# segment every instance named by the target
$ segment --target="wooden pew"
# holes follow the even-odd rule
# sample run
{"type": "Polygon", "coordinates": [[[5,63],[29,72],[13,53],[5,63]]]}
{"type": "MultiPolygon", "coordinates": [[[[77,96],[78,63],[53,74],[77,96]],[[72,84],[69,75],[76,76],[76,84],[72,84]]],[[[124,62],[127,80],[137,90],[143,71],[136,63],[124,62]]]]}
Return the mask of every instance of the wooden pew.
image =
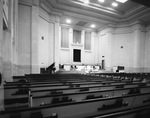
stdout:
{"type": "Polygon", "coordinates": [[[84,117],[85,118],[144,118],[148,117],[146,118],[150,117],[150,106],[146,106],[138,108],[124,110],[111,113],[107,114],[99,115],[95,116],[97,115],[94,116],[84,117]]]}
{"type": "MultiPolygon", "coordinates": [[[[100,85],[100,87],[98,83],[98,85],[94,83],[90,84],[92,85],[84,86],[73,87],[69,88],[71,87],[67,88],[57,88],[57,87],[55,88],[38,90],[39,91],[33,90],[31,91],[33,95],[34,92],[34,96],[38,95],[40,96],[50,94],[50,90],[52,94],[52,92],[62,93],[66,94],[64,93],[70,93],[82,91],[88,91],[103,90],[108,90],[115,89],[117,87],[124,84],[124,83],[122,84],[122,82],[119,86],[118,84],[118,82],[115,86],[115,84],[111,85],[100,85]]],[[[13,108],[13,103],[14,105],[14,107],[18,107],[23,106],[23,104],[21,104],[18,102],[16,101],[15,103],[15,98],[19,100],[19,97],[21,102],[23,98],[24,99],[27,99],[29,95],[28,94],[28,89],[27,91],[25,87],[25,92],[24,90],[21,92],[25,94],[16,94],[16,95],[14,94],[11,98],[11,94],[8,94],[4,93],[8,96],[5,96],[5,101],[12,101],[11,104],[5,104],[6,108],[13,108]],[[14,100],[14,104],[13,102],[14,100]]],[[[24,101],[24,105],[26,107],[28,103],[27,104],[27,100],[24,101]]],[[[138,85],[139,84],[135,85],[138,86],[138,85]]],[[[38,86],[37,89],[39,89],[38,86]]],[[[134,84],[133,87],[135,86],[134,84]]],[[[8,89],[11,90],[13,89],[8,89]]]]}
{"type": "Polygon", "coordinates": [[[73,102],[63,103],[50,105],[46,105],[35,107],[18,109],[14,109],[0,112],[0,117],[3,118],[9,118],[10,114],[19,113],[21,117],[22,118],[30,118],[32,113],[38,111],[42,114],[43,118],[47,118],[52,116],[53,113],[57,114],[58,118],[85,118],[91,116],[99,116],[105,114],[114,113],[112,112],[117,112],[125,110],[133,109],[143,107],[150,106],[150,102],[149,101],[150,97],[150,93],[145,93],[141,94],[131,95],[112,97],[106,98],[104,98],[88,99],[88,100],[73,102]],[[147,100],[147,102],[144,101],[147,100]]]}
{"type": "MultiPolygon", "coordinates": [[[[13,108],[13,106],[14,104],[14,107],[18,107],[25,106],[26,108],[27,104],[27,100],[24,100],[28,98],[28,93],[30,89],[32,90],[33,88],[33,91],[35,87],[37,90],[41,88],[42,87],[43,89],[41,90],[47,89],[44,87],[47,87],[47,86],[40,85],[36,86],[32,86],[32,87],[27,84],[27,85],[20,86],[19,84],[19,89],[17,86],[16,88],[14,87],[9,87],[6,89],[5,90],[5,107],[7,108],[11,107],[9,108],[13,108]],[[19,90],[15,92],[14,93],[14,89],[16,90],[18,88],[19,90]],[[25,101],[20,103],[19,101],[23,101],[23,100],[25,101]],[[16,99],[18,100],[15,100],[16,99]]],[[[84,87],[96,86],[100,85],[95,82],[91,82],[87,83],[86,82],[84,83],[75,83],[78,88],[79,89],[83,87],[86,88],[84,87]]],[[[48,86],[48,90],[49,89],[53,90],[55,89],[59,89],[61,90],[65,88],[70,88],[70,85],[61,85],[51,84],[48,86]]]]}
{"type": "Polygon", "coordinates": [[[133,88],[123,88],[119,89],[117,88],[108,90],[106,89],[107,90],[91,91],[86,91],[75,93],[77,92],[73,93],[69,93],[63,94],[64,93],[55,94],[51,94],[39,96],[34,96],[31,92],[32,98],[32,105],[30,106],[38,106],[46,104],[60,103],[63,102],[63,98],[65,99],[64,102],[79,101],[85,100],[88,99],[101,98],[117,96],[124,96],[130,94],[146,93],[150,93],[150,86],[144,87],[140,87],[142,88],[137,87],[133,88]],[[53,100],[57,100],[57,102],[56,102],[53,100]]]}
{"type": "Polygon", "coordinates": [[[37,96],[48,95],[52,93],[50,92],[64,93],[64,94],[67,93],[75,93],[81,91],[86,91],[84,90],[88,91],[92,91],[105,90],[112,90],[116,88],[132,88],[137,87],[141,84],[140,83],[130,84],[124,84],[120,83],[120,85],[116,84],[118,85],[105,84],[107,85],[96,85],[96,87],[94,83],[94,85],[84,86],[81,87],[79,86],[72,87],[72,86],[68,88],[61,89],[55,88],[57,89],[43,89],[39,90],[41,89],[35,90],[31,90],[31,93],[34,95],[32,96],[37,96]]]}
{"type": "MultiPolygon", "coordinates": [[[[20,97],[20,101],[22,99],[26,99],[28,96],[28,94],[29,86],[30,88],[36,88],[37,86],[37,89],[41,89],[38,87],[42,87],[43,86],[42,84],[50,86],[49,85],[57,86],[58,87],[60,85],[63,85],[61,83],[57,84],[59,83],[53,84],[55,83],[48,84],[44,83],[40,84],[42,83],[38,83],[38,86],[29,84],[28,83],[24,85],[28,86],[26,87],[22,87],[22,88],[21,92],[17,95],[17,94],[7,94],[6,90],[5,93],[5,95],[8,95],[4,98],[9,98],[4,100],[9,101],[16,101],[14,100],[15,98],[19,99],[20,97]],[[21,93],[25,93],[26,94],[18,95],[21,93]],[[14,95],[13,98],[11,95],[14,95]],[[30,86],[34,86],[32,87],[30,87],[30,86]],[[10,98],[12,97],[12,99],[10,98]]],[[[99,88],[95,88],[93,86],[97,86],[96,87],[100,85],[94,82],[97,82],[97,79],[96,81],[92,82],[94,81],[90,82],[92,81],[88,82],[83,81],[77,85],[81,86],[79,87],[84,87],[83,89],[87,89],[89,87],[93,87],[93,88],[90,89],[92,90],[102,89],[100,90],[112,89],[110,88],[114,89],[113,87],[115,86],[107,87],[109,86],[104,86],[99,88]],[[93,84],[90,85],[86,85],[90,83],[91,83],[93,84]],[[82,83],[83,82],[85,83],[82,83]]],[[[111,81],[104,82],[106,81],[102,81],[107,84],[107,83],[108,82],[108,83],[111,82],[112,85],[120,85],[120,82],[116,83],[115,81],[114,83],[111,81]]],[[[135,87],[138,85],[126,85],[125,87],[127,88],[131,87],[135,87]]],[[[12,91],[13,86],[12,88],[9,86],[8,89],[9,87],[12,89],[8,92],[12,93],[10,91],[12,91]]],[[[51,90],[54,90],[52,86],[51,86],[51,90]]],[[[77,84],[76,81],[75,83],[71,83],[73,84],[77,84]]],[[[61,86],[59,89],[62,89],[64,88],[60,88],[63,86],[61,86]]],[[[17,86],[19,85],[20,87],[21,84],[18,84],[17,86]]],[[[43,89],[45,90],[45,85],[43,89]]],[[[81,90],[82,90],[82,89],[78,89],[81,90]]],[[[73,90],[68,90],[71,91],[73,90]]],[[[70,85],[69,86],[70,88],[70,85]]],[[[48,89],[49,91],[49,88],[48,89]]],[[[13,87],[14,85],[15,86],[14,84],[13,87]]]]}
{"type": "Polygon", "coordinates": [[[56,89],[54,88],[61,89],[73,87],[84,87],[95,86],[99,86],[104,84],[105,85],[110,84],[110,83],[115,85],[116,84],[125,84],[125,82],[117,82],[119,83],[115,82],[109,81],[107,82],[83,82],[79,83],[81,82],[76,83],[78,82],[72,83],[66,83],[50,84],[52,83],[48,84],[49,83],[31,85],[29,84],[22,85],[12,86],[6,86],[4,87],[5,91],[5,98],[12,98],[19,94],[22,94],[24,96],[25,94],[25,97],[28,93],[28,90],[37,90],[56,89]]]}
{"type": "Polygon", "coordinates": [[[18,81],[23,80],[27,78],[24,76],[13,76],[13,82],[20,82],[18,81]]]}

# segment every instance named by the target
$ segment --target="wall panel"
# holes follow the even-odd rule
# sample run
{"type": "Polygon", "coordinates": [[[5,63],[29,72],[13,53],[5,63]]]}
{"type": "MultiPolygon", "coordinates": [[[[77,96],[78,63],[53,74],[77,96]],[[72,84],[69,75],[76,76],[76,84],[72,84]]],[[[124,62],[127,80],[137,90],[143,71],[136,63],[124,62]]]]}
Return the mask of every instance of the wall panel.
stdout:
{"type": "Polygon", "coordinates": [[[18,19],[18,55],[19,73],[20,74],[30,73],[31,57],[30,59],[31,53],[31,7],[26,5],[19,4],[18,19]]]}
{"type": "Polygon", "coordinates": [[[69,64],[71,60],[70,59],[70,50],[68,49],[61,49],[60,52],[60,63],[63,64],[69,64]]]}
{"type": "Polygon", "coordinates": [[[48,54],[49,56],[48,48],[49,40],[48,42],[49,38],[49,23],[44,19],[40,17],[39,18],[39,30],[38,28],[39,32],[38,31],[39,39],[39,66],[42,67],[48,67],[48,54]]]}
{"type": "Polygon", "coordinates": [[[54,31],[55,27],[55,24],[50,22],[49,25],[49,40],[47,41],[49,41],[48,45],[49,43],[48,50],[49,55],[48,59],[49,57],[48,61],[48,65],[52,64],[54,61],[54,55],[55,57],[54,52],[54,41],[55,29],[54,31]]]}

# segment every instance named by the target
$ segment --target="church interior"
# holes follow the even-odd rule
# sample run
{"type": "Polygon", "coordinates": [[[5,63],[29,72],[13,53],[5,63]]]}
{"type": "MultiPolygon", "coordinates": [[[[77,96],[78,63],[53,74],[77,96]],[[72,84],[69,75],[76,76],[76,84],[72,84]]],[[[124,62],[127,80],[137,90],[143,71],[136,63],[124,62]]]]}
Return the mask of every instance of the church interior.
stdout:
{"type": "Polygon", "coordinates": [[[0,118],[146,118],[150,117],[150,42],[150,1],[146,0],[0,0],[0,118]]]}

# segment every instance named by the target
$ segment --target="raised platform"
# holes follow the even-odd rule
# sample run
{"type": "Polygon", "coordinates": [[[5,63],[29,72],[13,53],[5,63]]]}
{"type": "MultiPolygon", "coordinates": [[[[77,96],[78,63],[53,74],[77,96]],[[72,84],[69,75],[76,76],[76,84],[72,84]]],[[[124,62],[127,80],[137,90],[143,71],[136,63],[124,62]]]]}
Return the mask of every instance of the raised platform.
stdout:
{"type": "Polygon", "coordinates": [[[112,71],[104,70],[90,70],[90,71],[82,69],[83,70],[69,70],[61,69],[55,73],[60,74],[83,74],[96,73],[114,73],[112,71]]]}

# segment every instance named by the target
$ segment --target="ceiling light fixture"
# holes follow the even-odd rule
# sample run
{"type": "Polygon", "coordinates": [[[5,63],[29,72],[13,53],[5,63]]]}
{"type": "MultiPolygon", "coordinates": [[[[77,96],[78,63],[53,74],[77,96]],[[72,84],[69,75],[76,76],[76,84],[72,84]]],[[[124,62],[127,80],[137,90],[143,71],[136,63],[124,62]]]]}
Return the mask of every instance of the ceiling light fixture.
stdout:
{"type": "Polygon", "coordinates": [[[82,1],[86,4],[89,4],[89,0],[84,0],[82,1]]]}
{"type": "Polygon", "coordinates": [[[97,0],[102,3],[106,1],[104,0],[97,0]]]}
{"type": "Polygon", "coordinates": [[[124,3],[128,1],[129,0],[115,0],[121,3],[124,3]]]}
{"type": "Polygon", "coordinates": [[[71,19],[66,19],[66,23],[70,24],[71,23],[71,19]]]}
{"type": "Polygon", "coordinates": [[[96,26],[97,25],[93,24],[92,23],[91,28],[95,28],[96,26]]]}
{"type": "Polygon", "coordinates": [[[113,2],[112,5],[113,7],[117,7],[119,5],[115,2],[113,2]]]}

